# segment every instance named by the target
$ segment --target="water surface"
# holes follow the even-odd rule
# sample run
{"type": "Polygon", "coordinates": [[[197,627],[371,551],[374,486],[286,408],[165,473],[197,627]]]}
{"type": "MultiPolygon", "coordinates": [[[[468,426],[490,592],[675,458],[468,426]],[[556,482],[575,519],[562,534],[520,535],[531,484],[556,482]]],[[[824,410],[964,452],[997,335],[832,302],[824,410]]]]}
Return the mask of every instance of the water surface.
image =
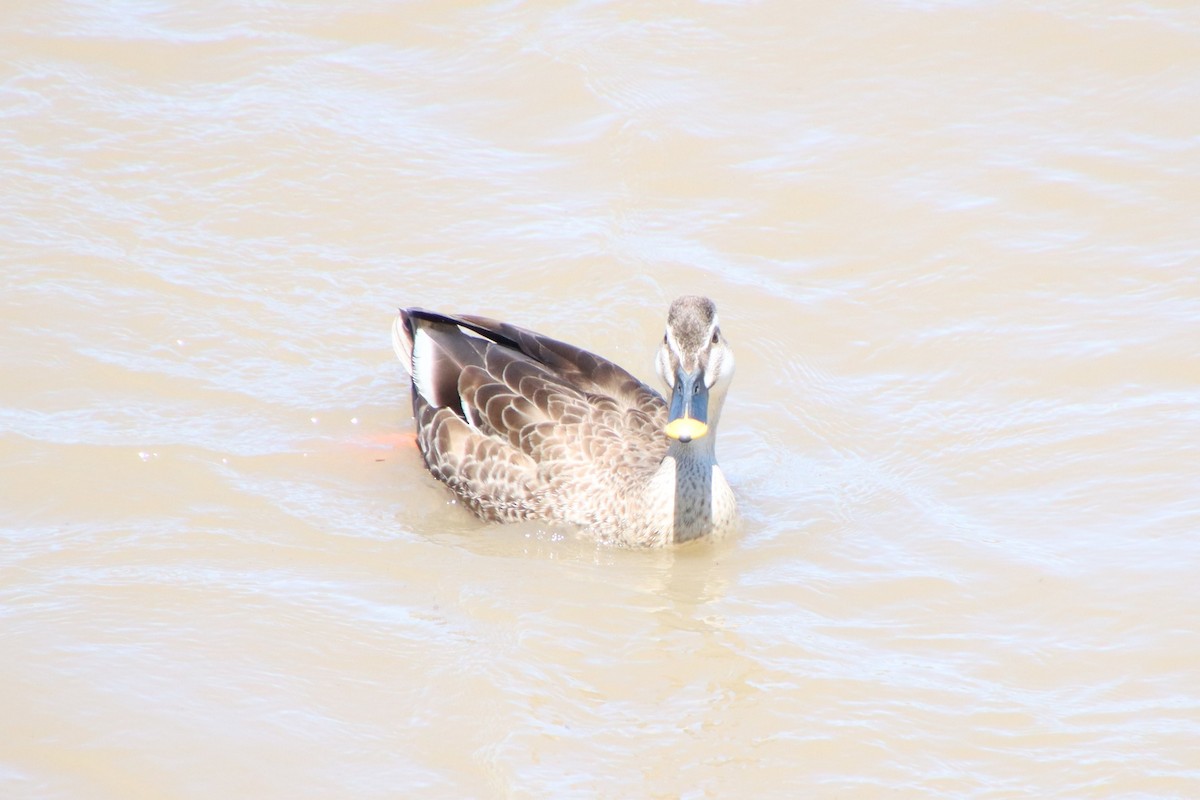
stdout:
{"type": "Polygon", "coordinates": [[[1200,13],[1184,3],[403,3],[163,3],[10,3],[0,27],[0,348],[0,638],[0,794],[27,798],[236,797],[1200,797],[1198,444],[1200,440],[1200,13]],[[587,346],[647,378],[670,299],[696,291],[715,298],[739,365],[722,423],[720,457],[742,503],[745,530],[730,542],[655,553],[614,551],[538,525],[497,529],[474,521],[421,468],[388,327],[397,304],[494,315],[587,346]]]}

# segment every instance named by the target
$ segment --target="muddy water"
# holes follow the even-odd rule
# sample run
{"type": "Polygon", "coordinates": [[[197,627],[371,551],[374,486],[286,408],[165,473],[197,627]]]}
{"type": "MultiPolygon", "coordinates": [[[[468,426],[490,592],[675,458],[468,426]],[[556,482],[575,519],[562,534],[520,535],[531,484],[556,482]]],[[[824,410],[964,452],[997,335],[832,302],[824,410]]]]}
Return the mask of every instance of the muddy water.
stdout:
{"type": "Polygon", "coordinates": [[[1200,797],[1200,473],[1200,14],[1187,3],[432,3],[271,4],[12,2],[0,14],[0,349],[0,795],[16,798],[410,797],[1200,797]],[[744,531],[731,542],[655,554],[600,549],[556,530],[485,527],[470,518],[420,469],[388,328],[396,304],[498,315],[589,347],[649,378],[667,302],[684,291],[713,296],[740,365],[722,423],[720,456],[744,509],[744,531]]]}

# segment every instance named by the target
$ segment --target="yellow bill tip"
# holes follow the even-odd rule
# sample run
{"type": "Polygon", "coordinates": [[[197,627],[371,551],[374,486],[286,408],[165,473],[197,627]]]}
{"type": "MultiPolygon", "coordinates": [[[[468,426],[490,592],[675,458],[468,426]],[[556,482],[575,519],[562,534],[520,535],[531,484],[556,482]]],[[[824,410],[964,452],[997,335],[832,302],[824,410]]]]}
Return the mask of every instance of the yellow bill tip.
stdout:
{"type": "Polygon", "coordinates": [[[666,436],[686,442],[703,437],[707,434],[708,427],[705,423],[695,419],[681,417],[668,423],[665,429],[666,436]]]}

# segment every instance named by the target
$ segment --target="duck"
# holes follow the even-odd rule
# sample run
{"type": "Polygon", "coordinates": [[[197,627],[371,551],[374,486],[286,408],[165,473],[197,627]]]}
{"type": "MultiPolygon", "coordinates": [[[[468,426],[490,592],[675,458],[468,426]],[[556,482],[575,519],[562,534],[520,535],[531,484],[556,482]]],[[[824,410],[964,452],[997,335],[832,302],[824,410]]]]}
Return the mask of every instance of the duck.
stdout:
{"type": "Polygon", "coordinates": [[[655,359],[656,372],[668,392],[666,397],[608,359],[536,332],[482,316],[445,314],[415,307],[400,309],[392,328],[393,347],[409,378],[416,441],[426,469],[481,520],[500,523],[534,520],[567,525],[599,543],[632,548],[666,547],[696,540],[721,538],[737,525],[735,496],[716,460],[715,443],[720,414],[735,370],[734,355],[720,327],[715,302],[703,296],[684,296],[672,301],[655,359]]]}

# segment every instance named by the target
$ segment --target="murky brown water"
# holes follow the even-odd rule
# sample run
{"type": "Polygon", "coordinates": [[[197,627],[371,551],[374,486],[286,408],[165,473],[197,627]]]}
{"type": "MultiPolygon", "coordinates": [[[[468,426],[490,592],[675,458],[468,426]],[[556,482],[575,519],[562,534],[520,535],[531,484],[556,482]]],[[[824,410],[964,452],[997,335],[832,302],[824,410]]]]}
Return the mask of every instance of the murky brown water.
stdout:
{"type": "Polygon", "coordinates": [[[95,2],[9,2],[0,14],[0,339],[5,365],[0,397],[0,795],[7,798],[584,797],[1200,797],[1200,58],[1200,12],[1193,3],[449,3],[95,2]],[[451,504],[408,445],[407,393],[388,341],[393,309],[402,304],[497,315],[598,350],[647,377],[669,299],[687,291],[715,297],[740,367],[721,427],[721,460],[741,498],[746,530],[732,542],[663,553],[615,552],[536,528],[485,528],[451,504]]]}

